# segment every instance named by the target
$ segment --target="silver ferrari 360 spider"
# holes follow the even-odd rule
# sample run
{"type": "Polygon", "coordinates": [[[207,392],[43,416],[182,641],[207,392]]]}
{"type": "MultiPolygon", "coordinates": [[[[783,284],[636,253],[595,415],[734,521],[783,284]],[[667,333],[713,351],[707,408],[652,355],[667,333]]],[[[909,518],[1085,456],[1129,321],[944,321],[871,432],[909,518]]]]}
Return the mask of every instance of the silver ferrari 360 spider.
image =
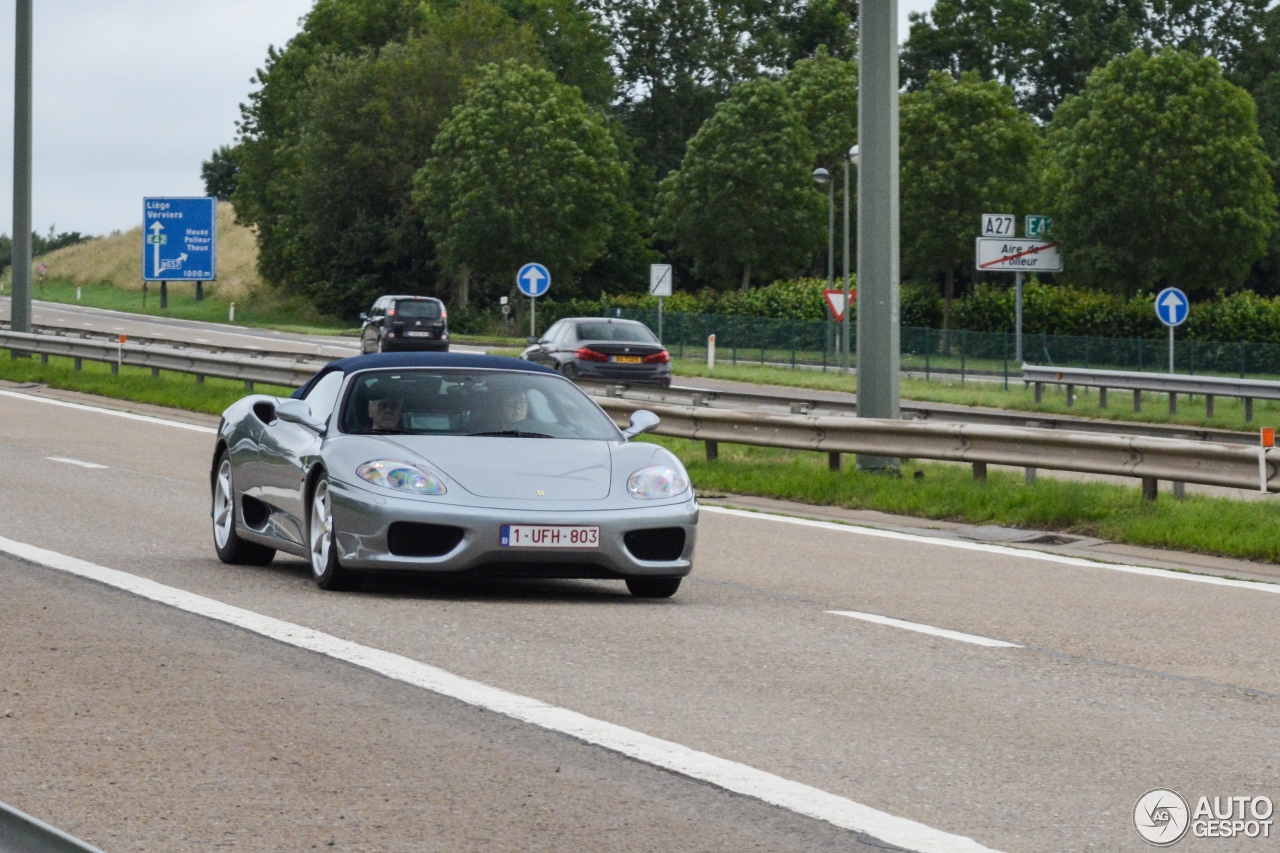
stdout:
{"type": "Polygon", "coordinates": [[[699,508],[686,471],[675,455],[654,444],[629,441],[658,425],[656,415],[637,411],[623,431],[578,387],[549,368],[512,358],[459,354],[399,353],[361,356],[332,362],[288,399],[253,394],[223,412],[211,469],[213,536],[218,556],[225,563],[266,565],[278,550],[309,559],[315,580],[324,590],[356,589],[369,573],[406,571],[444,575],[622,579],[636,597],[670,597],[691,570],[699,508]]]}

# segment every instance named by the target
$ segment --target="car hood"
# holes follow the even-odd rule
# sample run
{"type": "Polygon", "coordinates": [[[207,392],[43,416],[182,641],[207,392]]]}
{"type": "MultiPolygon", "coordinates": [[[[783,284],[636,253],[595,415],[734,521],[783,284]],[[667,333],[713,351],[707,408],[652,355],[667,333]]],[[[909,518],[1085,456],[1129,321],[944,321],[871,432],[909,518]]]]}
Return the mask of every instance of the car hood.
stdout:
{"type": "Polygon", "coordinates": [[[474,495],[489,498],[539,500],[605,500],[609,495],[612,472],[610,442],[597,440],[547,439],[500,437],[426,436],[394,436],[387,439],[425,460],[435,470],[445,475],[474,495]]]}

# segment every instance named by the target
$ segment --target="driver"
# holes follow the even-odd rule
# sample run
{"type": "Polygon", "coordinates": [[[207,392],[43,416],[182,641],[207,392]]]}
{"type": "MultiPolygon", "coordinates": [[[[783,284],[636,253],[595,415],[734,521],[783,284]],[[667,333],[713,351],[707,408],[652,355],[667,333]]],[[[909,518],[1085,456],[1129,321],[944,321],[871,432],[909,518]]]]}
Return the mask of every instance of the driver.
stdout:
{"type": "Polygon", "coordinates": [[[529,418],[529,403],[526,391],[519,387],[509,386],[499,390],[498,394],[497,407],[502,430],[527,431],[532,431],[536,428],[542,428],[539,423],[529,418]]]}
{"type": "Polygon", "coordinates": [[[383,391],[380,395],[369,401],[368,410],[372,429],[376,431],[392,431],[400,428],[400,420],[404,402],[403,396],[389,388],[387,389],[374,389],[383,391]]]}

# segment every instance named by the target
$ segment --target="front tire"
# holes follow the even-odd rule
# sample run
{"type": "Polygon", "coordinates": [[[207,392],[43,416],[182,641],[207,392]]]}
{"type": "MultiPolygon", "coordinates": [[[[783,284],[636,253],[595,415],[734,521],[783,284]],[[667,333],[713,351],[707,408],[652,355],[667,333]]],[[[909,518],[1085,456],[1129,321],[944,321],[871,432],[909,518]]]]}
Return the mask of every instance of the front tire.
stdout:
{"type": "Polygon", "coordinates": [[[683,579],[679,577],[671,578],[647,578],[628,578],[626,582],[627,588],[633,596],[641,598],[669,598],[677,592],[683,579]]]}
{"type": "Polygon", "coordinates": [[[271,563],[275,555],[275,550],[259,544],[243,540],[236,531],[234,491],[232,483],[232,466],[228,451],[224,450],[217,460],[213,492],[212,516],[215,550],[220,560],[225,564],[236,565],[265,566],[271,563]]]}
{"type": "Polygon", "coordinates": [[[322,475],[314,489],[309,516],[308,533],[311,566],[313,577],[319,587],[331,591],[346,591],[359,589],[363,584],[363,578],[360,574],[343,568],[338,560],[333,517],[332,501],[327,477],[322,475]]]}

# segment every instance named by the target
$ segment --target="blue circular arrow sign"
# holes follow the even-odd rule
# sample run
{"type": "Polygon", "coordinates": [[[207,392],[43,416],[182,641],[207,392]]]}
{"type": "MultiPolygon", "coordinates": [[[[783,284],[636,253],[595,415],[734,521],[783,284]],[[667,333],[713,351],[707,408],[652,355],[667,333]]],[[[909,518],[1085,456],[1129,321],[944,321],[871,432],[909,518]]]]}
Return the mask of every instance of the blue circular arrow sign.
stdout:
{"type": "Polygon", "coordinates": [[[529,263],[520,268],[516,277],[517,286],[521,292],[528,297],[535,298],[545,294],[549,289],[551,282],[551,276],[546,267],[537,263],[529,263]]]}
{"type": "Polygon", "coordinates": [[[1155,300],[1155,310],[1162,323],[1170,327],[1175,327],[1182,324],[1187,318],[1189,314],[1189,301],[1184,293],[1175,287],[1168,287],[1158,293],[1155,300]]]}

